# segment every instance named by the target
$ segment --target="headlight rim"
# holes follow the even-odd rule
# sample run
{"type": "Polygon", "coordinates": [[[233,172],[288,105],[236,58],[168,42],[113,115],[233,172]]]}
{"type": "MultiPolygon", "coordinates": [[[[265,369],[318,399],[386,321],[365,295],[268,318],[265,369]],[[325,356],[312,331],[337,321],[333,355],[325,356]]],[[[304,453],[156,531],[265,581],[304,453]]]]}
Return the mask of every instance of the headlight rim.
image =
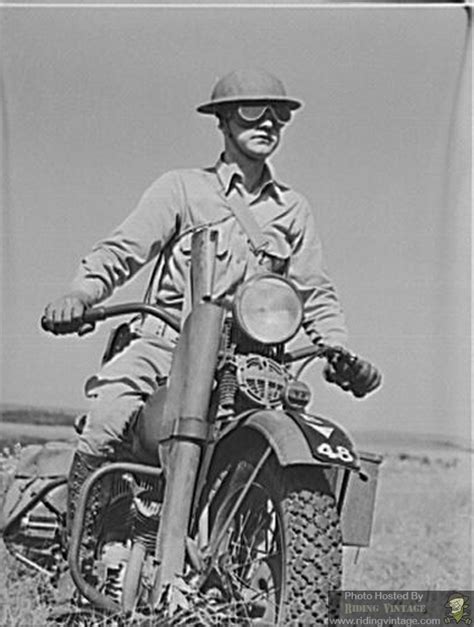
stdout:
{"type": "Polygon", "coordinates": [[[269,272],[258,273],[243,282],[236,291],[232,307],[234,317],[237,322],[240,329],[251,339],[265,345],[274,345],[288,342],[295,337],[302,325],[304,315],[303,300],[300,294],[295,287],[292,281],[278,274],[269,272]],[[276,341],[266,341],[256,337],[249,330],[244,321],[244,318],[240,312],[240,307],[243,298],[243,294],[256,283],[266,279],[277,280],[285,284],[296,298],[299,306],[298,319],[294,326],[294,330],[283,339],[276,341]]]}

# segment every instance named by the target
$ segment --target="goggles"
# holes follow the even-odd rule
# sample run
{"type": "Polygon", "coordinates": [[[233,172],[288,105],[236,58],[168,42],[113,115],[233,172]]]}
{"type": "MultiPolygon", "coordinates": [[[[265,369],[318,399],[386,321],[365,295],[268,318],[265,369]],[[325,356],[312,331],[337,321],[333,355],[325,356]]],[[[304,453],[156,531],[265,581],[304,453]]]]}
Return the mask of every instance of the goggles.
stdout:
{"type": "Polygon", "coordinates": [[[236,109],[237,117],[245,124],[252,125],[261,120],[267,112],[269,110],[276,121],[281,124],[284,124],[289,122],[291,118],[291,110],[285,103],[264,103],[262,104],[255,104],[239,105],[236,109]]]}

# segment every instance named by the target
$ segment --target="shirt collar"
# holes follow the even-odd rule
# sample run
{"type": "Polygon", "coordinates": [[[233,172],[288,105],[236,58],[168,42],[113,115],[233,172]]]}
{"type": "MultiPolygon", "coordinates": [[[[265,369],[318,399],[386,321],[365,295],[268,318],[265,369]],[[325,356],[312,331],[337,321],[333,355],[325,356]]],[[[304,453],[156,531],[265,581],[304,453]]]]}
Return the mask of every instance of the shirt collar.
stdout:
{"type": "MultiPolygon", "coordinates": [[[[215,166],[215,170],[220,183],[224,191],[225,195],[229,194],[236,182],[242,181],[243,176],[241,170],[236,162],[229,164],[224,161],[223,154],[221,154],[215,166]]],[[[261,184],[257,194],[259,196],[265,191],[273,192],[278,200],[281,201],[281,192],[289,189],[286,185],[275,178],[274,172],[267,162],[265,164],[261,184]]]]}

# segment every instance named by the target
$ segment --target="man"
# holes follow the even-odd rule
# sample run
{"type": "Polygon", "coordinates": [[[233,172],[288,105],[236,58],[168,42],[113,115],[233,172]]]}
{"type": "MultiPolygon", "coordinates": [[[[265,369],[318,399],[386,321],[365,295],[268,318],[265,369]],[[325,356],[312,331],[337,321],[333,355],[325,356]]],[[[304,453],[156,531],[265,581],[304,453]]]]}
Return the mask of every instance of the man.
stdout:
{"type": "MultiPolygon", "coordinates": [[[[266,161],[280,144],[282,130],[302,103],[288,97],[280,80],[263,70],[240,70],[227,75],[216,83],[210,101],[198,107],[199,113],[216,115],[224,141],[224,151],[214,168],[172,171],[161,176],[145,193],[134,212],[107,238],[101,241],[82,262],[70,293],[47,306],[45,311],[46,325],[52,333],[85,332],[80,320],[86,309],[106,298],[148,262],[160,255],[160,271],[154,283],[154,302],[181,316],[189,266],[191,232],[200,225],[211,224],[219,231],[216,288],[218,293],[229,293],[241,280],[264,268],[288,276],[298,288],[304,302],[304,327],[312,341],[344,346],[347,339],[344,318],[334,287],[323,269],[321,246],[310,208],[305,198],[274,177],[266,161]],[[261,232],[266,245],[256,253],[249,244],[249,237],[232,208],[237,199],[244,202],[261,232]]],[[[114,456],[127,426],[147,397],[166,381],[177,333],[165,325],[146,320],[129,346],[103,366],[99,373],[86,383],[86,394],[92,400],[88,418],[77,448],[70,477],[70,498],[72,504],[85,477],[106,459],[114,456]]],[[[365,361],[351,357],[327,366],[326,378],[361,397],[376,388],[381,381],[377,370],[365,361]]]]}
{"type": "Polygon", "coordinates": [[[451,610],[449,614],[445,617],[444,622],[448,624],[454,621],[455,623],[463,622],[468,625],[471,624],[472,620],[470,616],[469,603],[468,604],[469,598],[460,593],[452,593],[450,596],[445,606],[451,610]]]}

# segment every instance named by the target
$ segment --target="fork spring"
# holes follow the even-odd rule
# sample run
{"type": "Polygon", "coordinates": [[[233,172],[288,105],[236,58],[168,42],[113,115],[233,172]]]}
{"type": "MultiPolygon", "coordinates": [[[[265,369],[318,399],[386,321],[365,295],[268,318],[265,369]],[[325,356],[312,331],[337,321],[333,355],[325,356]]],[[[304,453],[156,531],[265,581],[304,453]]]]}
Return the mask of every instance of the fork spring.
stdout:
{"type": "Polygon", "coordinates": [[[224,409],[229,409],[233,408],[235,401],[235,397],[238,387],[235,369],[231,364],[226,365],[221,377],[219,388],[219,406],[224,409]]]}

